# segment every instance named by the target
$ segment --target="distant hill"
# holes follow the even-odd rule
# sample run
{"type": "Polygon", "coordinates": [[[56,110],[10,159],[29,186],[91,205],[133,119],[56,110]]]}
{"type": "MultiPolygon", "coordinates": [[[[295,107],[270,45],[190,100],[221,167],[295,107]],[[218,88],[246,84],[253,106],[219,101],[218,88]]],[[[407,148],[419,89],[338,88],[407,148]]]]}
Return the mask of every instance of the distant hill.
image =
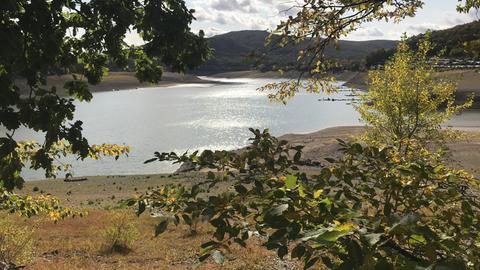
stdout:
{"type": "MultiPolygon", "coordinates": [[[[296,59],[298,50],[305,46],[307,41],[296,46],[287,46],[283,48],[264,47],[265,40],[268,35],[267,31],[238,31],[215,36],[208,39],[208,43],[214,51],[214,55],[212,59],[199,68],[196,72],[205,74],[222,72],[248,70],[253,68],[265,71],[276,69],[280,67],[287,69],[295,69],[297,65],[296,59]],[[264,55],[259,62],[248,57],[253,51],[258,56],[264,55]]],[[[346,65],[354,65],[363,62],[366,56],[372,52],[384,48],[388,49],[396,47],[397,41],[385,40],[359,41],[344,41],[340,41],[338,50],[333,46],[329,46],[326,51],[327,56],[337,59],[342,63],[346,65]]]]}
{"type": "MultiPolygon", "coordinates": [[[[448,57],[467,57],[467,56],[463,47],[463,43],[480,39],[480,21],[476,21],[458,26],[443,30],[432,31],[430,34],[430,39],[433,44],[435,44],[435,48],[434,53],[438,53],[442,50],[445,50],[445,56],[448,57]]],[[[409,39],[409,42],[413,45],[417,44],[420,39],[424,38],[425,34],[420,34],[409,39]]]]}
{"type": "MultiPolygon", "coordinates": [[[[430,34],[430,40],[433,44],[434,48],[431,53],[438,56],[442,52],[441,57],[448,58],[466,58],[470,59],[473,57],[465,51],[464,43],[474,41],[480,41],[480,21],[476,21],[469,23],[456,26],[448,29],[433,31],[430,34]]],[[[366,58],[366,66],[369,67],[379,65],[383,65],[387,59],[391,57],[394,53],[394,50],[386,49],[380,49],[369,54],[366,58]]],[[[420,34],[407,39],[411,47],[415,48],[420,40],[424,38],[426,34],[420,34]]]]}

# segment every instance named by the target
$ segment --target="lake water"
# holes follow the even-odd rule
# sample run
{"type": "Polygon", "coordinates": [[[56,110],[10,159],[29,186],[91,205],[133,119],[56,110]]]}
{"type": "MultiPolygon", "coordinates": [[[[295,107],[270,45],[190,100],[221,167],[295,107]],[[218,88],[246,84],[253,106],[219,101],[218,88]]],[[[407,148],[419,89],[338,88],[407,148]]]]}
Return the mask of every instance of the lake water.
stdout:
{"type": "MultiPolygon", "coordinates": [[[[345,102],[322,102],[318,100],[324,96],[301,93],[286,105],[270,102],[264,94],[255,90],[260,87],[273,79],[238,79],[228,81],[236,84],[223,84],[179,85],[172,87],[152,88],[96,93],[91,103],[77,103],[76,118],[84,121],[84,134],[91,144],[110,143],[131,145],[132,151],[128,158],[122,156],[118,161],[108,158],[96,161],[73,162],[75,176],[144,174],[167,173],[174,171],[177,167],[164,163],[153,163],[145,165],[144,161],[152,157],[155,151],[163,152],[210,149],[235,149],[245,146],[251,136],[248,127],[263,129],[268,127],[273,135],[280,135],[290,133],[307,133],[329,127],[359,124],[358,115],[353,108],[345,102]]],[[[32,139],[41,140],[41,136],[25,129],[16,132],[16,139],[32,139]]],[[[44,178],[41,172],[26,171],[24,175],[27,180],[44,178]]],[[[476,112],[461,125],[477,125],[478,115],[476,112]]],[[[341,97],[349,92],[339,92],[329,98],[341,97]]]]}

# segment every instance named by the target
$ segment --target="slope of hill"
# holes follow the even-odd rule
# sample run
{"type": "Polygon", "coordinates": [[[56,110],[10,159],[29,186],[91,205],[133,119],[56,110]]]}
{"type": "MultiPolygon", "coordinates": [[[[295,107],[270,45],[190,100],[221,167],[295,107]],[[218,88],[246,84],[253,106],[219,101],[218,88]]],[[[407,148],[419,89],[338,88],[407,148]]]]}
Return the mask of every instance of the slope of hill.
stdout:
{"type": "MultiPolygon", "coordinates": [[[[473,22],[457,26],[447,29],[434,31],[430,32],[430,40],[434,47],[431,54],[447,58],[460,58],[467,59],[478,58],[479,54],[478,49],[469,52],[464,43],[473,42],[480,42],[480,21],[475,21],[473,22]]],[[[395,50],[388,50],[380,49],[367,55],[366,60],[366,65],[368,68],[373,66],[382,65],[394,54],[395,50]]],[[[424,38],[426,34],[420,34],[407,39],[410,46],[414,48],[418,45],[419,41],[424,38]]]]}
{"type": "MultiPolygon", "coordinates": [[[[441,50],[445,50],[445,56],[458,57],[464,57],[468,56],[465,51],[463,45],[466,42],[472,41],[480,39],[480,21],[476,21],[460,25],[447,29],[434,31],[430,32],[430,39],[433,44],[435,44],[435,48],[434,53],[439,53],[441,50]]],[[[409,42],[413,45],[417,44],[419,40],[425,37],[425,34],[420,34],[409,39],[409,42]]]]}
{"type": "MultiPolygon", "coordinates": [[[[196,71],[205,74],[212,73],[234,71],[247,70],[255,68],[266,71],[280,67],[293,69],[296,67],[297,51],[306,45],[306,42],[295,46],[287,46],[283,48],[265,47],[264,43],[268,33],[265,31],[237,31],[215,36],[208,39],[209,45],[214,51],[214,57],[196,71]],[[248,57],[253,53],[257,56],[262,56],[259,61],[258,57],[254,59],[248,57]]],[[[388,40],[373,40],[371,41],[340,41],[338,50],[333,46],[329,46],[326,51],[327,56],[338,59],[341,63],[347,63],[362,62],[366,55],[381,48],[392,48],[396,46],[397,42],[388,40]]]]}

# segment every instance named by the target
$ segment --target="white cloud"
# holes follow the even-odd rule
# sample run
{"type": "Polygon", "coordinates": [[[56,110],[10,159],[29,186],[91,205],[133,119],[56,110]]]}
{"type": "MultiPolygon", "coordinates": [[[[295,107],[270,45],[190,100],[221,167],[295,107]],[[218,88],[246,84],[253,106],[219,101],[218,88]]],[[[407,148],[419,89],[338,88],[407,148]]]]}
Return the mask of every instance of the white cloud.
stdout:
{"type": "Polygon", "coordinates": [[[357,30],[349,35],[350,38],[366,38],[368,39],[375,38],[377,39],[385,36],[385,33],[383,32],[379,29],[375,27],[368,27],[364,28],[361,28],[357,30]]]}
{"type": "Polygon", "coordinates": [[[225,30],[214,27],[210,27],[210,28],[204,30],[205,34],[206,37],[210,37],[226,33],[228,31],[225,31],[225,30]]]}
{"type": "MultiPolygon", "coordinates": [[[[193,32],[197,32],[202,29],[209,36],[220,34],[231,31],[246,30],[273,30],[280,21],[291,15],[295,15],[298,11],[297,5],[304,1],[298,0],[186,0],[187,6],[196,10],[194,15],[197,19],[192,25],[193,32]]],[[[400,39],[403,33],[407,33],[407,35],[414,35],[426,31],[427,29],[436,30],[448,28],[452,26],[469,22],[480,19],[480,15],[475,12],[471,12],[468,14],[460,14],[455,11],[455,0],[448,3],[443,1],[433,0],[425,0],[426,4],[423,10],[419,12],[415,18],[407,18],[398,24],[381,22],[373,22],[365,24],[360,28],[346,37],[346,39],[355,40],[384,39],[400,39]]],[[[140,37],[135,33],[131,33],[127,35],[127,41],[136,44],[142,43],[140,37]]]]}

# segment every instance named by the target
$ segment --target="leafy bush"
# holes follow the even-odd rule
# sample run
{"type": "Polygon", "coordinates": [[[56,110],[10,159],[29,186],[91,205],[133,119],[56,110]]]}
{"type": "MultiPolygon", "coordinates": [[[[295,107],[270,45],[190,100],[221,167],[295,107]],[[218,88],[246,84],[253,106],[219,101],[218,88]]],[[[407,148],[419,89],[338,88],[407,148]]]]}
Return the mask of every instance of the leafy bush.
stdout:
{"type": "Polygon", "coordinates": [[[34,241],[32,228],[28,226],[21,226],[14,221],[11,216],[3,216],[0,222],[0,262],[8,264],[24,265],[32,260],[34,252],[34,241]]]}
{"type": "MultiPolygon", "coordinates": [[[[293,147],[273,137],[266,131],[252,130],[255,136],[250,147],[240,153],[221,151],[179,156],[172,154],[156,154],[156,159],[180,162],[189,160],[199,168],[217,169],[223,173],[209,173],[206,181],[189,189],[176,187],[176,191],[156,190],[129,202],[137,205],[139,215],[147,210],[169,212],[175,225],[182,221],[188,224],[192,216],[199,215],[207,219],[215,229],[212,241],[202,245],[201,261],[226,249],[231,242],[244,246],[251,235],[260,234],[267,239],[264,244],[268,249],[276,250],[279,257],[283,258],[288,254],[305,262],[306,269],[320,262],[332,269],[413,269],[417,267],[430,267],[434,269],[464,269],[480,266],[480,206],[473,196],[478,183],[465,172],[449,169],[428,155],[418,155],[416,159],[407,159],[399,155],[395,148],[364,147],[359,144],[340,142],[344,156],[337,160],[330,159],[331,167],[323,169],[317,177],[300,172],[300,166],[305,165],[301,158],[301,146],[293,147]],[[232,188],[222,194],[214,194],[209,191],[220,183],[229,183],[232,188]]],[[[170,220],[163,220],[156,228],[157,235],[165,231],[170,220]]]]}
{"type": "Polygon", "coordinates": [[[176,224],[183,222],[190,224],[193,217],[206,218],[214,228],[212,240],[202,245],[201,262],[214,254],[216,259],[233,243],[246,247],[246,241],[253,235],[263,235],[265,247],[276,251],[280,259],[288,255],[303,260],[307,269],[320,262],[331,269],[480,269],[480,205],[476,197],[480,189],[478,180],[462,170],[451,169],[442,162],[442,151],[430,152],[432,144],[441,143],[451,135],[439,127],[447,119],[469,105],[453,106],[455,84],[431,78],[432,64],[426,57],[430,44],[426,41],[419,45],[420,52],[412,52],[403,41],[392,61],[387,64],[384,71],[377,71],[371,74],[371,92],[362,95],[364,103],[357,107],[369,128],[363,145],[339,141],[343,155],[337,159],[326,159],[331,164],[316,175],[307,175],[301,169],[309,163],[302,161],[302,146],[293,146],[270,135],[268,131],[251,130],[254,135],[248,148],[238,152],[218,151],[207,151],[179,156],[174,153],[155,153],[155,157],[145,162],[166,161],[177,163],[190,162],[194,168],[210,170],[206,180],[189,188],[181,186],[154,189],[139,198],[130,200],[129,205],[137,205],[137,213],[141,214],[148,210],[155,213],[168,213],[171,218],[161,221],[156,228],[156,235],[164,232],[171,220],[176,224]],[[230,186],[221,193],[212,191],[219,185],[230,186]]]}
{"type": "Polygon", "coordinates": [[[107,253],[114,253],[127,254],[132,251],[133,244],[134,244],[138,237],[138,231],[134,224],[132,216],[127,213],[123,212],[115,212],[111,218],[110,224],[101,231],[100,235],[103,240],[103,251],[107,253]]]}

